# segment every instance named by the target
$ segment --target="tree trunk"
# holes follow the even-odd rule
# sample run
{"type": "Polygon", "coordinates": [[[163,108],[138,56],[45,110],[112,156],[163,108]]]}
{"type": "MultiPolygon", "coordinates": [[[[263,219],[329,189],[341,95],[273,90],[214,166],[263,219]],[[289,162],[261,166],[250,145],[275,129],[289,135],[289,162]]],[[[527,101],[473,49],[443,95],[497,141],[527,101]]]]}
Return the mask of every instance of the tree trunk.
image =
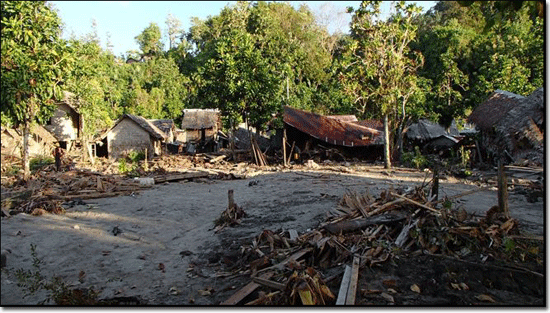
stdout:
{"type": "Polygon", "coordinates": [[[398,139],[397,143],[398,159],[400,163],[402,162],[403,148],[403,122],[399,125],[398,130],[398,139]]]}
{"type": "Polygon", "coordinates": [[[23,149],[22,153],[24,170],[24,180],[26,181],[29,179],[30,175],[30,170],[29,149],[29,139],[30,135],[29,128],[29,122],[25,120],[23,128],[23,149]]]}
{"type": "Polygon", "coordinates": [[[386,170],[391,168],[390,147],[389,124],[388,126],[388,116],[386,113],[384,116],[384,158],[385,166],[386,170]]]}

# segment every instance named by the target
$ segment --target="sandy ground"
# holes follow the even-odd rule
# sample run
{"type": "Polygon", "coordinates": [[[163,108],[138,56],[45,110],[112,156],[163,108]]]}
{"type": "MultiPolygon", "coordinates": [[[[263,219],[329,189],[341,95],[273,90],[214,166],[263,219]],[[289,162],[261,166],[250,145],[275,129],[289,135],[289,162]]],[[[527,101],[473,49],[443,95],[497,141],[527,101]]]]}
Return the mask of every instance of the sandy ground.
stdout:
{"type": "MultiPolygon", "coordinates": [[[[17,286],[16,269],[32,269],[30,245],[34,243],[39,258],[43,259],[41,274],[47,277],[60,276],[70,285],[76,288],[92,288],[101,291],[100,298],[136,296],[148,305],[217,305],[250,281],[247,275],[224,277],[224,254],[228,251],[237,251],[241,245],[248,244],[265,229],[276,231],[294,229],[301,233],[317,226],[324,220],[328,211],[335,207],[347,189],[362,191],[366,188],[376,195],[388,187],[407,188],[421,184],[426,173],[411,170],[386,173],[378,166],[355,167],[351,173],[322,170],[263,173],[243,180],[218,181],[205,179],[192,182],[179,182],[156,185],[135,195],[112,198],[94,199],[68,209],[66,214],[35,216],[21,214],[1,220],[1,250],[10,249],[6,267],[1,271],[1,305],[33,305],[44,299],[48,293],[42,291],[24,298],[25,292],[17,286]],[[213,230],[215,220],[227,206],[227,192],[230,188],[234,190],[236,203],[242,207],[248,215],[239,226],[225,229],[216,234],[213,230]],[[86,274],[79,282],[81,270],[86,274]]],[[[524,195],[511,191],[509,198],[510,214],[519,221],[523,230],[535,235],[544,235],[544,205],[541,197],[537,202],[529,203],[524,195]]],[[[481,215],[497,202],[497,192],[494,188],[457,199],[454,204],[463,206],[469,213],[481,215]]],[[[480,187],[452,179],[441,181],[441,196],[451,196],[480,187]]]]}

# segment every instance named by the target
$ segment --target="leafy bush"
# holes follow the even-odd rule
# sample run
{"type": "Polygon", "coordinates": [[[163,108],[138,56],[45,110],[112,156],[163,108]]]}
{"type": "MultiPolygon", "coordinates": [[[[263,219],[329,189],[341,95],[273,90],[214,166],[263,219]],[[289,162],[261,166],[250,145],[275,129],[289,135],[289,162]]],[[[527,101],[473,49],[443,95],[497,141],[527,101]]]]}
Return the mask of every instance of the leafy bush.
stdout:
{"type": "Polygon", "coordinates": [[[83,294],[76,293],[64,282],[62,278],[57,276],[49,278],[42,275],[40,265],[43,264],[43,260],[37,257],[36,245],[31,243],[30,247],[33,264],[33,270],[16,269],[16,276],[19,282],[16,284],[24,290],[24,298],[35,293],[40,290],[46,290],[48,293],[47,297],[39,303],[40,306],[53,300],[55,304],[62,305],[88,305],[97,304],[97,299],[99,295],[99,292],[92,290],[83,294]]]}
{"type": "Polygon", "coordinates": [[[415,146],[415,152],[407,152],[403,153],[402,158],[403,163],[408,166],[417,168],[418,169],[422,169],[428,167],[428,161],[426,157],[422,155],[418,146],[415,146]]]}
{"type": "Polygon", "coordinates": [[[39,169],[43,167],[54,163],[55,162],[53,158],[46,156],[37,156],[39,157],[32,158],[29,163],[30,163],[30,170],[33,171],[39,170],[39,169]]]}
{"type": "Polygon", "coordinates": [[[145,158],[145,153],[142,151],[139,152],[135,151],[130,151],[129,155],[128,153],[128,158],[131,162],[136,163],[139,161],[144,160],[145,158]]]}

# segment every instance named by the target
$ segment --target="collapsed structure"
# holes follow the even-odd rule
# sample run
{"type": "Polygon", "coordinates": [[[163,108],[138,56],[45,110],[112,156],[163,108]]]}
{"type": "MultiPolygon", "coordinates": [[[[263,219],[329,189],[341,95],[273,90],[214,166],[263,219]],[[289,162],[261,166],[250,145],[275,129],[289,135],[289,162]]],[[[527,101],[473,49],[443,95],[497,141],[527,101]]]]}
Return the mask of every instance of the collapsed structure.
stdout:
{"type": "MultiPolygon", "coordinates": [[[[285,106],[283,120],[289,143],[292,143],[301,151],[307,152],[315,146],[329,148],[335,147],[345,153],[353,153],[358,156],[368,159],[375,159],[382,155],[383,139],[383,131],[363,125],[358,121],[355,116],[325,116],[285,106]]],[[[366,122],[365,124],[369,125],[376,124],[372,122],[366,122]]]]}
{"type": "Polygon", "coordinates": [[[521,160],[530,161],[537,165],[542,165],[544,158],[544,91],[542,86],[527,97],[500,90],[493,92],[486,101],[478,106],[469,117],[468,121],[475,124],[481,135],[479,148],[489,157],[494,159],[506,156],[508,161],[517,162],[521,160]]]}

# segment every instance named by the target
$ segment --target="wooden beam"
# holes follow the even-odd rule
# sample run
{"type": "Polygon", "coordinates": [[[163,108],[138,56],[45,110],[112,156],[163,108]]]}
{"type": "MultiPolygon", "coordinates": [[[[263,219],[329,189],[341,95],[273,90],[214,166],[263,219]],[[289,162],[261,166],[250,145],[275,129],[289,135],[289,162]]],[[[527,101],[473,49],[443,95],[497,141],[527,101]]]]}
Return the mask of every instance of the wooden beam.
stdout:
{"type": "Polygon", "coordinates": [[[345,305],[346,303],[346,298],[349,287],[349,285],[351,277],[352,268],[348,265],[345,266],[345,271],[342,279],[339,291],[336,303],[336,305],[345,305]]]}
{"type": "MultiPolygon", "coordinates": [[[[223,302],[220,303],[220,305],[235,305],[239,303],[241,301],[247,296],[259,287],[261,285],[255,282],[251,282],[242,288],[234,294],[228,299],[223,302]]],[[[263,279],[268,279],[272,277],[274,274],[273,272],[268,272],[259,277],[263,279]]]]}
{"type": "Polygon", "coordinates": [[[357,288],[358,276],[360,264],[360,260],[359,256],[354,256],[351,273],[349,286],[348,289],[345,304],[348,305],[355,305],[355,301],[357,288]]]}
{"type": "Polygon", "coordinates": [[[275,282],[268,279],[266,279],[259,277],[253,277],[252,280],[256,283],[275,289],[280,290],[284,290],[286,285],[281,283],[275,282]]]}

